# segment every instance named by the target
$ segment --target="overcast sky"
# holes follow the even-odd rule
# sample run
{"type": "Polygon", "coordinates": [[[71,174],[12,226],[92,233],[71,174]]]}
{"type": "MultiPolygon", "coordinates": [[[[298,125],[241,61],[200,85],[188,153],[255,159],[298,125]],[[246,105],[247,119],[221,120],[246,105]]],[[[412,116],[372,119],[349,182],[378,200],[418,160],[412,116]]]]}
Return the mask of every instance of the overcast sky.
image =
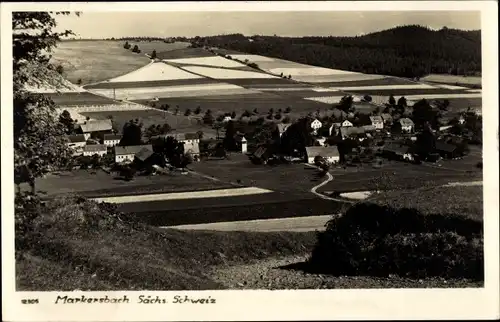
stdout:
{"type": "Polygon", "coordinates": [[[203,36],[233,33],[241,33],[247,35],[262,35],[299,36],[313,35],[324,36],[330,35],[337,36],[353,36],[382,30],[405,24],[417,24],[439,29],[443,27],[471,30],[480,29],[480,12],[448,11],[375,12],[371,11],[345,12],[282,12],[191,12],[85,12],[79,17],[73,16],[57,16],[58,29],[71,29],[81,38],[104,38],[128,36],[155,36],[159,37],[180,36],[203,36]]]}

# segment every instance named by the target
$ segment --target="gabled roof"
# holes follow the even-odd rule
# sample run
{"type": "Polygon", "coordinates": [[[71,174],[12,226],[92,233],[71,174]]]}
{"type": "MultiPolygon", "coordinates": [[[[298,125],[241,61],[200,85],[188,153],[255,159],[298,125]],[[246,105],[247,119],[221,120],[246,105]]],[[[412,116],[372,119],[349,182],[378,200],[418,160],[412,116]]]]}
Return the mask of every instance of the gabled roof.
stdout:
{"type": "Polygon", "coordinates": [[[325,158],[334,157],[339,157],[339,152],[337,146],[308,146],[307,148],[306,146],[306,151],[307,157],[312,157],[321,156],[325,158]]]}
{"type": "Polygon", "coordinates": [[[402,144],[392,143],[385,146],[384,146],[383,150],[389,152],[402,155],[409,152],[410,149],[409,146],[402,144]]]}
{"type": "Polygon", "coordinates": [[[383,121],[382,117],[377,115],[378,116],[371,116],[369,117],[371,122],[374,123],[383,123],[383,121]]]}
{"type": "Polygon", "coordinates": [[[402,127],[403,126],[414,126],[414,122],[411,119],[407,118],[402,118],[400,119],[399,120],[399,121],[402,127]]]}
{"type": "Polygon", "coordinates": [[[348,136],[346,137],[353,135],[363,134],[365,133],[365,129],[362,127],[357,127],[351,126],[353,127],[341,127],[340,130],[342,136],[348,136]]]}
{"type": "Polygon", "coordinates": [[[387,113],[382,113],[381,116],[383,120],[383,121],[388,122],[392,121],[393,119],[391,114],[387,113]]]}
{"type": "Polygon", "coordinates": [[[94,145],[86,145],[83,150],[85,152],[100,152],[107,151],[107,149],[106,145],[100,144],[96,144],[94,145]]]}
{"type": "Polygon", "coordinates": [[[288,128],[289,126],[290,128],[291,124],[278,123],[277,126],[279,133],[284,133],[288,128]]]}
{"type": "Polygon", "coordinates": [[[262,146],[258,148],[253,154],[254,157],[261,158],[268,152],[267,148],[263,146],[262,146]]]}
{"type": "Polygon", "coordinates": [[[177,134],[167,135],[173,137],[178,141],[192,140],[196,140],[199,139],[199,135],[196,133],[175,133],[177,134]]]}
{"type": "Polygon", "coordinates": [[[68,135],[67,137],[70,143],[79,143],[86,142],[86,140],[83,134],[78,134],[74,135],[68,135]]]}
{"type": "Polygon", "coordinates": [[[82,132],[87,133],[95,132],[112,130],[112,124],[111,120],[98,120],[94,121],[88,121],[85,123],[80,125],[82,132]]]}
{"type": "Polygon", "coordinates": [[[365,132],[374,131],[376,130],[375,126],[373,125],[363,125],[362,127],[365,132]]]}
{"type": "Polygon", "coordinates": [[[135,146],[115,146],[114,148],[116,156],[117,155],[134,155],[140,151],[144,148],[146,148],[152,151],[153,151],[152,145],[139,145],[135,146]]]}
{"type": "Polygon", "coordinates": [[[143,148],[136,153],[135,152],[135,157],[140,160],[143,161],[145,161],[154,154],[153,150],[148,148],[149,147],[143,147],[143,148]]]}
{"type": "Polygon", "coordinates": [[[122,136],[123,135],[113,134],[108,134],[104,135],[104,141],[111,140],[121,140],[122,136]]]}

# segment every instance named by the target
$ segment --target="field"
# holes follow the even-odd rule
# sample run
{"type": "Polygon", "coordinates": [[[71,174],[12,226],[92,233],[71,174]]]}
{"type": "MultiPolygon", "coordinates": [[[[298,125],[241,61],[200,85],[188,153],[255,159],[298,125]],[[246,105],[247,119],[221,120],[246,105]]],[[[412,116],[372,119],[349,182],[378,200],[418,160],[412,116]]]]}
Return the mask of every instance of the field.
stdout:
{"type": "Polygon", "coordinates": [[[422,81],[432,82],[439,83],[456,85],[456,84],[470,87],[473,86],[481,86],[482,82],[482,77],[478,76],[468,76],[466,77],[462,76],[446,75],[436,74],[432,74],[422,78],[422,81]]]}
{"type": "MultiPolygon", "coordinates": [[[[158,53],[166,52],[178,50],[186,48],[191,44],[187,42],[182,42],[166,43],[162,41],[132,41],[134,40],[128,42],[130,43],[132,49],[136,44],[141,51],[141,54],[146,54],[150,55],[155,49],[158,55],[158,53]]],[[[121,44],[122,48],[125,41],[120,41],[120,46],[121,44]]]]}
{"type": "Polygon", "coordinates": [[[137,119],[142,123],[144,129],[151,125],[154,125],[167,123],[172,127],[173,131],[192,132],[203,131],[206,137],[214,136],[214,130],[205,126],[198,124],[198,120],[194,118],[185,116],[180,113],[177,116],[170,113],[154,109],[149,109],[147,110],[115,111],[101,112],[81,112],[80,114],[95,119],[102,120],[107,119],[112,115],[112,122],[117,129],[121,130],[126,122],[137,119]]]}
{"type": "Polygon", "coordinates": [[[77,93],[72,93],[50,94],[43,94],[49,97],[53,100],[56,105],[104,105],[117,104],[117,102],[105,97],[97,95],[87,92],[81,92],[77,93]]]}
{"type": "Polygon", "coordinates": [[[64,41],[58,44],[58,47],[54,49],[52,60],[55,65],[61,64],[64,69],[64,77],[75,84],[81,79],[83,85],[104,80],[128,73],[149,63],[150,60],[143,54],[137,54],[123,48],[123,42],[119,41],[112,41],[96,40],[94,41],[64,41]]]}

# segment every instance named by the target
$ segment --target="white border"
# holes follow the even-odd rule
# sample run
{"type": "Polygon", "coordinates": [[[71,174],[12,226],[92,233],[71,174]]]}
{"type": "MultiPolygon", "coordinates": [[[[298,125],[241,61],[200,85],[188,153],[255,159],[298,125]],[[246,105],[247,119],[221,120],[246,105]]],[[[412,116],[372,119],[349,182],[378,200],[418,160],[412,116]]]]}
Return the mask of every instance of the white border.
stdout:
{"type": "Polygon", "coordinates": [[[2,296],[3,319],[7,321],[89,321],[178,320],[267,320],[374,319],[485,319],[499,317],[499,265],[498,166],[498,46],[497,15],[498,9],[496,1],[454,1],[432,2],[423,1],[405,2],[252,2],[148,3],[1,3],[2,34],[1,103],[2,189],[2,296]],[[135,299],[139,293],[171,297],[175,295],[210,296],[217,299],[217,305],[148,305],[133,304],[125,305],[56,305],[52,304],[58,294],[69,294],[69,292],[15,292],[13,245],[13,197],[12,118],[12,107],[11,32],[11,11],[17,10],[34,11],[62,10],[73,11],[270,11],[409,11],[413,10],[428,11],[431,7],[433,11],[456,11],[477,10],[482,12],[483,91],[484,139],[484,153],[485,257],[486,274],[484,289],[374,290],[315,290],[293,291],[220,291],[198,292],[89,292],[80,294],[92,295],[105,294],[110,295],[127,294],[128,298],[135,299]],[[21,305],[19,299],[38,297],[42,302],[38,305],[21,305]]]}

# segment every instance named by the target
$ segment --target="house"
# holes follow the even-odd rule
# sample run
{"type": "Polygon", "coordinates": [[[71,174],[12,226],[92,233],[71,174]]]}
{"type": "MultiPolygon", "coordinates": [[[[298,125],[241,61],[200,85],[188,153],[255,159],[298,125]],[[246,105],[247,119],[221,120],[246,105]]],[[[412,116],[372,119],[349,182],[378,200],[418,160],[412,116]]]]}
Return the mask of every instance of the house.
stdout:
{"type": "Polygon", "coordinates": [[[378,116],[370,116],[371,125],[373,125],[377,131],[383,129],[384,125],[384,121],[383,121],[382,117],[377,115],[378,116]]]}
{"type": "Polygon", "coordinates": [[[327,163],[334,164],[340,162],[340,155],[337,146],[310,146],[306,148],[306,162],[310,164],[314,164],[315,157],[320,156],[324,158],[327,163]]]}
{"type": "Polygon", "coordinates": [[[103,144],[106,145],[108,147],[113,147],[117,145],[118,145],[121,140],[122,136],[121,135],[113,134],[106,134],[104,135],[103,144]]]}
{"type": "Polygon", "coordinates": [[[173,137],[179,142],[184,144],[184,153],[187,154],[189,153],[193,158],[193,160],[199,160],[200,152],[200,138],[198,134],[196,133],[177,133],[179,134],[174,134],[173,137]]]}
{"type": "Polygon", "coordinates": [[[372,132],[376,131],[376,127],[373,125],[364,125],[360,127],[365,131],[363,132],[372,132]]]}
{"type": "Polygon", "coordinates": [[[92,145],[86,145],[83,149],[83,156],[88,156],[99,155],[100,157],[104,156],[107,152],[107,148],[106,145],[102,144],[96,144],[92,145]]]}
{"type": "Polygon", "coordinates": [[[238,132],[235,136],[235,140],[239,150],[242,152],[240,153],[247,153],[247,141],[243,134],[239,133],[238,132]]]}
{"type": "Polygon", "coordinates": [[[311,129],[312,129],[314,134],[316,134],[319,128],[320,129],[322,127],[322,123],[317,119],[314,119],[310,124],[311,129]]]}
{"type": "Polygon", "coordinates": [[[109,120],[102,120],[88,121],[83,124],[80,124],[77,130],[78,134],[82,134],[84,135],[86,140],[90,138],[92,134],[93,135],[99,135],[103,136],[105,134],[111,134],[112,132],[112,124],[111,120],[107,119],[109,120]]]}
{"type": "Polygon", "coordinates": [[[381,115],[382,121],[383,119],[384,124],[389,125],[391,125],[393,121],[392,115],[388,113],[382,113],[381,115]]]}
{"type": "Polygon", "coordinates": [[[345,120],[341,123],[341,127],[353,127],[353,123],[348,120],[345,120]]]}
{"type": "Polygon", "coordinates": [[[114,149],[115,158],[115,162],[120,163],[126,163],[134,161],[135,157],[136,154],[140,152],[145,148],[150,150],[153,151],[152,145],[138,145],[136,146],[115,146],[114,149]]]}
{"type": "Polygon", "coordinates": [[[446,158],[455,158],[459,156],[460,156],[458,152],[458,148],[455,144],[448,143],[441,141],[437,141],[436,143],[435,150],[441,157],[446,158]]]}
{"type": "Polygon", "coordinates": [[[464,119],[463,115],[461,115],[458,120],[458,123],[462,125],[465,123],[465,117],[464,119]]]}
{"type": "Polygon", "coordinates": [[[340,135],[342,139],[343,140],[353,137],[357,137],[365,134],[365,131],[363,127],[358,127],[351,126],[347,127],[341,127],[340,130],[340,135]]]}
{"type": "Polygon", "coordinates": [[[391,159],[401,160],[412,161],[414,160],[414,156],[411,152],[410,147],[404,144],[392,143],[385,146],[384,146],[383,150],[383,154],[387,157],[391,159]]]}
{"type": "Polygon", "coordinates": [[[230,116],[224,116],[223,120],[221,121],[224,122],[228,122],[232,120],[232,117],[230,116]]]}
{"type": "Polygon", "coordinates": [[[285,131],[289,128],[291,124],[278,123],[277,126],[278,131],[279,133],[280,138],[285,131]]]}
{"type": "Polygon", "coordinates": [[[83,134],[78,134],[80,135],[68,135],[67,137],[69,142],[66,143],[68,147],[70,147],[73,151],[73,155],[81,155],[83,154],[83,150],[86,144],[86,140],[83,134]]]}
{"type": "Polygon", "coordinates": [[[401,126],[401,131],[407,133],[409,133],[413,131],[414,127],[414,123],[411,119],[407,118],[402,118],[398,120],[401,126]]]}

